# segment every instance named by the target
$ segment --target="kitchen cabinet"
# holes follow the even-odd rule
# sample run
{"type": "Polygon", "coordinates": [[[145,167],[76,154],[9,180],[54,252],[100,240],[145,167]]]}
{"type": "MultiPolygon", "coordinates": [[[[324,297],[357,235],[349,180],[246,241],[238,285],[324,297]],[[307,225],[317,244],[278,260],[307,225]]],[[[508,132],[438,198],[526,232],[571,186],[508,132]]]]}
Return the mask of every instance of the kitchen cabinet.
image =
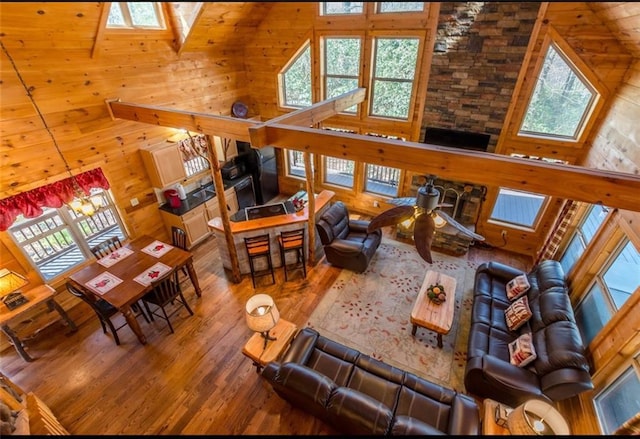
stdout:
{"type": "Polygon", "coordinates": [[[161,212],[168,235],[171,236],[171,227],[174,226],[182,228],[187,233],[187,245],[189,249],[209,236],[210,231],[207,225],[207,209],[205,209],[205,204],[203,204],[180,216],[169,213],[161,210],[161,212]]]}
{"type": "Polygon", "coordinates": [[[172,184],[180,182],[187,178],[182,156],[180,152],[177,144],[170,144],[168,145],[158,145],[146,148],[140,150],[144,164],[150,179],[153,187],[160,188],[164,188],[172,184]]]}
{"type": "Polygon", "coordinates": [[[234,187],[225,190],[225,198],[227,206],[229,216],[235,214],[239,209],[239,207],[234,187]]]}

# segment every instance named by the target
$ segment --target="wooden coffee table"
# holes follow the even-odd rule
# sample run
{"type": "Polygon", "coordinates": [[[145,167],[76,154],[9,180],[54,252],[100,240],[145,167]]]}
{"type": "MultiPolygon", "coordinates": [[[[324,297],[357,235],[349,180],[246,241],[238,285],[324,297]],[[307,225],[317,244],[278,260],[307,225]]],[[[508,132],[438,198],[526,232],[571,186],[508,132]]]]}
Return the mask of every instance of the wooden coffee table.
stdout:
{"type": "Polygon", "coordinates": [[[419,293],[411,313],[410,320],[412,324],[412,334],[414,337],[418,326],[437,332],[437,346],[441,349],[443,345],[442,338],[442,334],[447,334],[450,330],[452,325],[455,307],[455,300],[456,282],[455,278],[439,273],[435,271],[429,270],[426,274],[419,293]],[[431,301],[426,293],[429,285],[439,284],[443,285],[446,293],[446,300],[441,304],[436,304],[431,301]]]}
{"type": "Polygon", "coordinates": [[[258,373],[267,364],[278,359],[288,348],[290,343],[297,333],[297,326],[293,323],[281,318],[273,329],[268,334],[277,340],[269,340],[266,349],[264,347],[264,338],[258,333],[254,333],[243,348],[242,353],[253,361],[258,373]]]}

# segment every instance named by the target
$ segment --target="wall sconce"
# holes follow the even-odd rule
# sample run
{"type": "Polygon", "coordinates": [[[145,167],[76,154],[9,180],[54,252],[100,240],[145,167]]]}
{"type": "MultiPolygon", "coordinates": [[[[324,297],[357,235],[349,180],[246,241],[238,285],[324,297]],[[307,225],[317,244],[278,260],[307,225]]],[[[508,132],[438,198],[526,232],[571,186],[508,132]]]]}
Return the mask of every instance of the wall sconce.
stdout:
{"type": "Polygon", "coordinates": [[[446,41],[436,41],[434,45],[434,52],[437,53],[445,53],[447,50],[447,45],[446,41]]]}
{"type": "Polygon", "coordinates": [[[246,304],[246,322],[248,327],[255,332],[259,332],[264,339],[264,349],[266,349],[269,340],[277,340],[269,335],[269,331],[275,327],[279,320],[279,312],[272,298],[266,294],[258,294],[251,297],[246,304]]]}

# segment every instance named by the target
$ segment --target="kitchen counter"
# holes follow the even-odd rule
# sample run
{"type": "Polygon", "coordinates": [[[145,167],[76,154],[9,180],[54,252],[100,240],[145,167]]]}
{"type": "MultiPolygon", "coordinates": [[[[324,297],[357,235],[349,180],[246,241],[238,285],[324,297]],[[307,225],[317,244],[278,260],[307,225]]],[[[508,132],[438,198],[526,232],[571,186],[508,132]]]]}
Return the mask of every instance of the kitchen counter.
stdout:
{"type": "MultiPolygon", "coordinates": [[[[330,205],[335,193],[328,190],[324,190],[315,196],[315,212],[309,212],[308,204],[300,211],[289,213],[229,223],[230,233],[232,234],[241,275],[250,273],[250,267],[247,256],[244,238],[261,234],[269,234],[271,241],[271,259],[274,267],[281,267],[281,261],[278,244],[278,238],[281,232],[303,228],[306,232],[309,215],[314,215],[316,221],[330,205]]],[[[220,244],[226,242],[225,231],[220,216],[207,221],[208,226],[220,244]]],[[[224,267],[232,270],[230,254],[227,245],[219,245],[220,255],[224,267]]],[[[314,252],[317,261],[322,255],[322,246],[319,239],[316,238],[314,252]]],[[[305,252],[308,252],[308,239],[305,239],[305,252]]],[[[289,206],[286,211],[289,212],[289,206]]]]}
{"type": "MultiPolygon", "coordinates": [[[[162,210],[177,216],[181,216],[199,206],[210,200],[216,196],[215,186],[214,186],[213,182],[203,187],[187,193],[187,197],[185,200],[181,200],[181,206],[177,208],[173,208],[167,202],[160,206],[160,210],[162,210]],[[203,196],[197,196],[196,194],[201,193],[204,189],[203,196]]],[[[250,176],[246,175],[232,180],[223,179],[224,190],[234,187],[250,176]]]]}

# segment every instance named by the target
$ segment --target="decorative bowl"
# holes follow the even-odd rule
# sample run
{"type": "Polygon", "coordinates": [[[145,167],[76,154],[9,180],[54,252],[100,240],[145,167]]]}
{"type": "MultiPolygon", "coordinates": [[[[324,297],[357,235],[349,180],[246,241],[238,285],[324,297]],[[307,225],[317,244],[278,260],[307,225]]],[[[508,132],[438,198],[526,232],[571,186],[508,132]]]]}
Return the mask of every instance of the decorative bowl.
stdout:
{"type": "Polygon", "coordinates": [[[433,303],[438,304],[443,303],[446,299],[446,293],[443,285],[439,284],[430,285],[427,290],[427,294],[429,298],[433,303]]]}

